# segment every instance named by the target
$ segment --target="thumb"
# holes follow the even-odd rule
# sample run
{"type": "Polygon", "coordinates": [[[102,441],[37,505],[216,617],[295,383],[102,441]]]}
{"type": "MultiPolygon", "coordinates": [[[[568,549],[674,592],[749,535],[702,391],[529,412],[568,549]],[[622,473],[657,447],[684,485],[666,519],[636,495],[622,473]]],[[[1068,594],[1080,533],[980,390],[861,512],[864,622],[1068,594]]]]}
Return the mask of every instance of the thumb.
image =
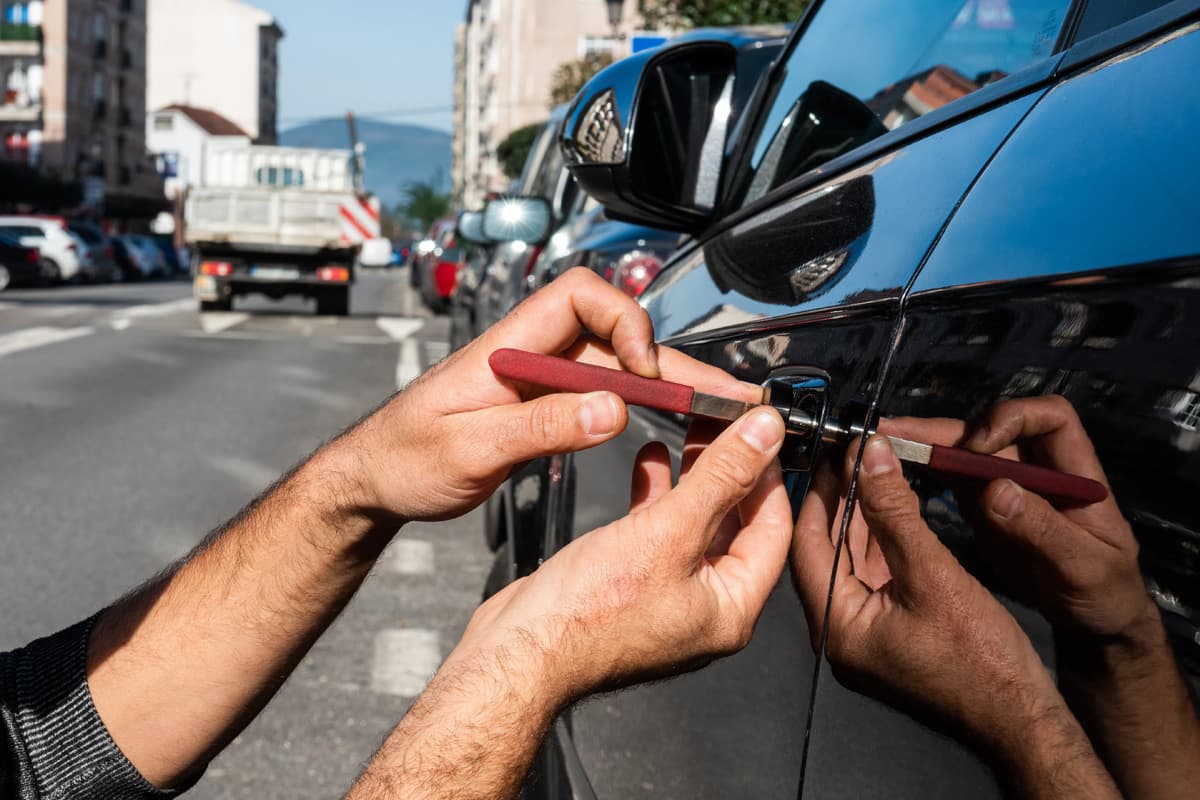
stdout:
{"type": "Polygon", "coordinates": [[[692,568],[705,553],[724,517],[752,492],[776,456],[784,438],[784,424],[779,414],[771,408],[759,408],[748,413],[720,434],[696,459],[691,469],[680,480],[675,490],[667,494],[653,510],[665,522],[663,543],[668,549],[667,558],[692,568]]]}
{"type": "Polygon", "coordinates": [[[490,468],[502,464],[511,465],[542,456],[581,450],[595,446],[611,439],[623,431],[627,423],[627,408],[617,395],[603,391],[584,395],[565,393],[547,395],[521,403],[496,406],[471,413],[472,426],[479,434],[468,437],[474,450],[473,458],[490,468]]]}
{"type": "Polygon", "coordinates": [[[953,556],[942,545],[921,517],[918,499],[901,470],[900,464],[886,436],[875,435],[866,445],[859,477],[861,510],[870,531],[878,543],[896,585],[913,596],[936,588],[930,585],[948,559],[953,560],[953,556]]]}

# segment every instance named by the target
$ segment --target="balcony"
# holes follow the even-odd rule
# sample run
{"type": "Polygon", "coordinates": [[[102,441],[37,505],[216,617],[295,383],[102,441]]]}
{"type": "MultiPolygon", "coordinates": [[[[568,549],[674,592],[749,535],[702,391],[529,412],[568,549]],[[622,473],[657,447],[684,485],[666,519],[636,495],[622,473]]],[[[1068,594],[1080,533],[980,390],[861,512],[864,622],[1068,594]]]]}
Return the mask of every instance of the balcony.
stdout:
{"type": "Polygon", "coordinates": [[[42,30],[40,26],[18,23],[0,22],[0,55],[7,56],[35,57],[40,54],[42,30]]]}
{"type": "Polygon", "coordinates": [[[107,58],[108,49],[106,40],[100,40],[95,42],[93,52],[93,60],[103,60],[107,58]]]}
{"type": "Polygon", "coordinates": [[[127,128],[131,126],[132,122],[132,111],[127,107],[121,107],[118,112],[118,125],[123,128],[127,128]]]}
{"type": "Polygon", "coordinates": [[[132,51],[127,48],[121,50],[119,62],[120,69],[130,69],[133,65],[133,58],[132,51]]]}
{"type": "Polygon", "coordinates": [[[105,101],[101,100],[98,100],[93,103],[93,120],[102,121],[107,117],[107,105],[105,101]]]}

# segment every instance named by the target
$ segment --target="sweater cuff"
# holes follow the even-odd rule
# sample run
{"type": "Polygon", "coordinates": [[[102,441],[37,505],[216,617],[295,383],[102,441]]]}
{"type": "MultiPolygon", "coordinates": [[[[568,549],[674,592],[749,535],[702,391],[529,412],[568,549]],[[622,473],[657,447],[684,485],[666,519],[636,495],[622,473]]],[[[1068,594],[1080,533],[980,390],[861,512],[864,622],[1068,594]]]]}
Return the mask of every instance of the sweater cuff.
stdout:
{"type": "Polygon", "coordinates": [[[177,797],[181,790],[161,791],[148,782],[125,756],[109,734],[94,705],[87,682],[86,667],[89,638],[96,616],[0,657],[0,698],[3,702],[5,722],[13,738],[14,754],[22,784],[29,780],[41,800],[75,797],[90,797],[117,800],[177,797]]]}

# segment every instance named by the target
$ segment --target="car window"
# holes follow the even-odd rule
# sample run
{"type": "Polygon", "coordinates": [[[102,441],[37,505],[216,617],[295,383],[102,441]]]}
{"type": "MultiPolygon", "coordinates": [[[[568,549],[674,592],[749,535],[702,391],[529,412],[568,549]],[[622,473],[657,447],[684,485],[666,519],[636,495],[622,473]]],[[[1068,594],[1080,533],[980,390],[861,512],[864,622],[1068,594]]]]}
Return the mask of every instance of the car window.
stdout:
{"type": "Polygon", "coordinates": [[[1168,0],[1089,0],[1085,7],[1075,34],[1075,41],[1079,41],[1104,32],[1136,17],[1167,4],[1168,0]]]}
{"type": "Polygon", "coordinates": [[[19,237],[30,237],[45,238],[45,232],[39,228],[31,226],[1,226],[0,230],[8,233],[11,235],[19,237]]]}
{"type": "Polygon", "coordinates": [[[735,201],[748,202],[868,140],[948,104],[1052,54],[1071,0],[933,0],[917,4],[899,4],[885,0],[863,0],[852,3],[824,3],[816,12],[776,77],[777,88],[752,142],[735,201]]]}

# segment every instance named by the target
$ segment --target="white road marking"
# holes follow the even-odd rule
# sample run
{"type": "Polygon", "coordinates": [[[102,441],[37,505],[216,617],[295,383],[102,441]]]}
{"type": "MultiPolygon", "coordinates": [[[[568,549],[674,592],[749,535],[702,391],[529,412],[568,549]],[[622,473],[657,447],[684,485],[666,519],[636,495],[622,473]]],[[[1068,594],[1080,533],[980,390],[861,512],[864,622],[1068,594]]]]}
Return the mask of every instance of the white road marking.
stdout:
{"type": "Polygon", "coordinates": [[[159,317],[194,310],[196,306],[194,299],[186,298],[162,303],[133,306],[118,310],[113,312],[110,323],[115,330],[123,330],[129,327],[130,321],[137,319],[159,317]]]}
{"type": "Polygon", "coordinates": [[[215,469],[240,482],[250,491],[257,492],[271,485],[280,476],[281,471],[269,466],[251,460],[233,456],[206,456],[205,460],[215,469]]]}
{"type": "Polygon", "coordinates": [[[379,317],[376,321],[377,325],[394,340],[402,341],[407,339],[423,327],[425,321],[418,319],[390,317],[379,317]]]}
{"type": "MultiPolygon", "coordinates": [[[[298,341],[297,335],[291,334],[256,332],[228,331],[211,334],[207,334],[201,331],[186,331],[180,334],[185,337],[212,340],[218,339],[273,342],[280,341],[298,341]]],[[[386,337],[352,336],[312,337],[317,341],[326,341],[341,344],[356,344],[393,345],[394,341],[386,337]]]]}
{"type": "Polygon", "coordinates": [[[200,322],[202,330],[207,334],[219,333],[240,324],[249,318],[250,314],[239,312],[207,312],[200,314],[200,322]]]}
{"type": "Polygon", "coordinates": [[[21,304],[15,303],[4,302],[0,302],[0,310],[4,310],[21,307],[21,304]]]}
{"type": "Polygon", "coordinates": [[[410,629],[392,629],[380,631],[375,638],[372,671],[372,688],[375,692],[408,697],[418,697],[438,669],[442,659],[438,631],[414,628],[410,629]]]}
{"type": "Polygon", "coordinates": [[[0,336],[0,356],[8,355],[14,353],[89,335],[96,331],[91,327],[65,328],[56,328],[40,326],[20,330],[0,336]]]}
{"type": "Polygon", "coordinates": [[[418,349],[417,340],[407,339],[401,345],[400,355],[396,369],[396,385],[398,389],[403,389],[421,374],[421,368],[418,349]]]}
{"type": "Polygon", "coordinates": [[[387,551],[384,562],[385,569],[396,574],[409,575],[426,575],[434,573],[434,548],[431,542],[421,540],[400,538],[392,542],[387,551]]]}

